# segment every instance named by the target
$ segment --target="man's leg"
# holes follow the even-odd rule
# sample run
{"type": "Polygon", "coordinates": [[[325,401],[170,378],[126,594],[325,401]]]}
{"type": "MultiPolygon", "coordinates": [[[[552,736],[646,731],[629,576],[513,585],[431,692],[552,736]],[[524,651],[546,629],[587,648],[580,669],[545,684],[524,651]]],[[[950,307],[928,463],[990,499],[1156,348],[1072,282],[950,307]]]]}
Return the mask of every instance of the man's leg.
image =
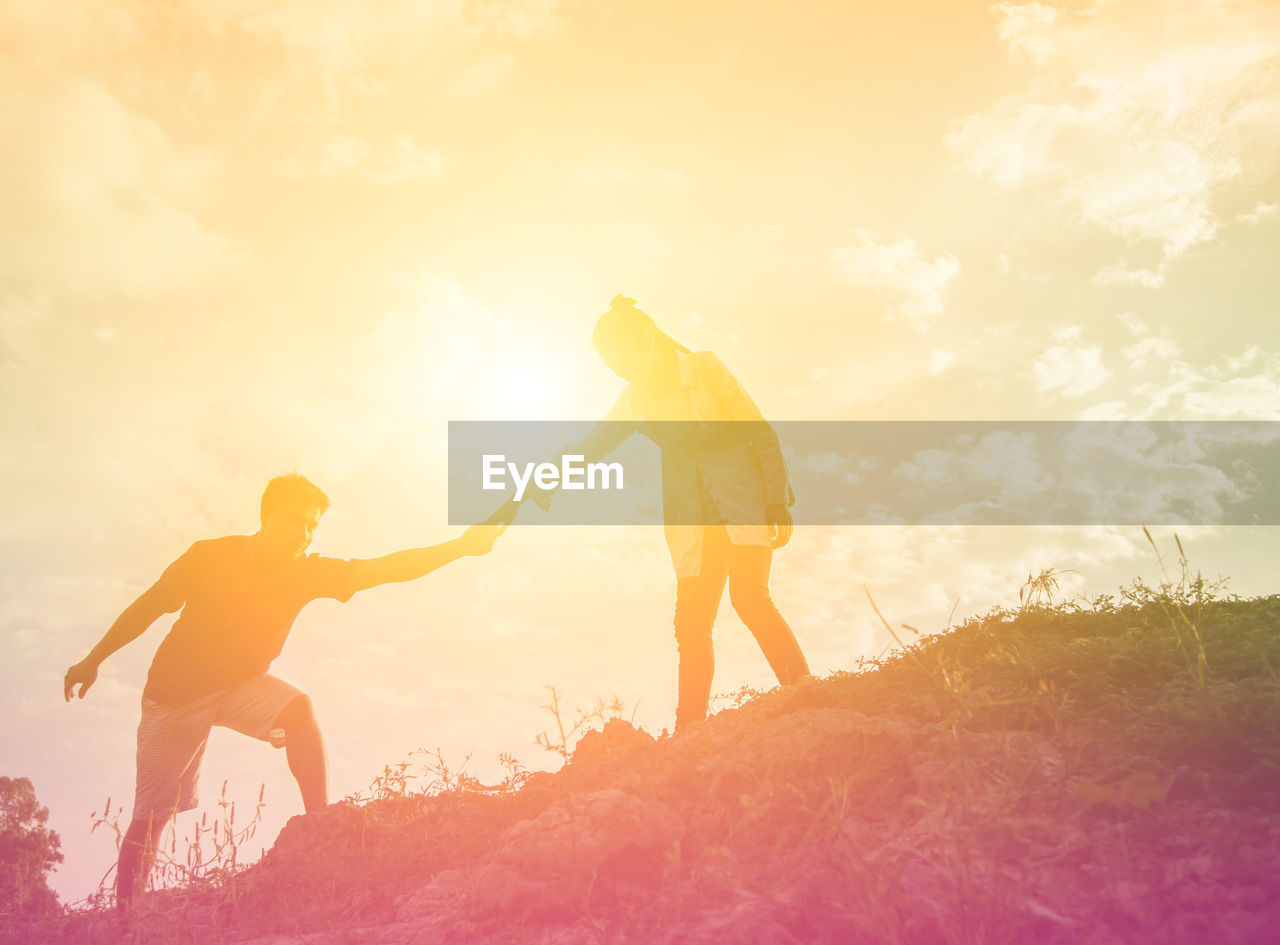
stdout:
{"type": "Polygon", "coordinates": [[[143,891],[154,861],[157,844],[169,820],[169,816],[158,816],[153,818],[132,820],[122,841],[117,867],[116,890],[116,904],[119,911],[126,914],[132,910],[138,894],[143,891]]]}
{"type": "Polygon", "coordinates": [[[327,766],[322,737],[309,698],[293,685],[268,673],[245,680],[223,694],[218,706],[215,724],[227,727],[279,747],[278,730],[283,730],[288,765],[299,785],[306,811],[310,812],[328,806],[327,766]]]}
{"type": "Polygon", "coordinates": [[[161,704],[144,697],[137,738],[136,786],[132,819],[121,844],[116,880],[117,906],[123,912],[130,910],[144,889],[163,831],[174,813],[194,809],[198,799],[198,777],[217,698],[213,695],[177,705],[161,704]]]}
{"type": "Polygon", "coordinates": [[[322,737],[310,698],[303,693],[289,702],[276,718],[275,727],[285,730],[285,747],[288,765],[300,788],[305,810],[311,812],[328,806],[327,763],[322,737]]]}

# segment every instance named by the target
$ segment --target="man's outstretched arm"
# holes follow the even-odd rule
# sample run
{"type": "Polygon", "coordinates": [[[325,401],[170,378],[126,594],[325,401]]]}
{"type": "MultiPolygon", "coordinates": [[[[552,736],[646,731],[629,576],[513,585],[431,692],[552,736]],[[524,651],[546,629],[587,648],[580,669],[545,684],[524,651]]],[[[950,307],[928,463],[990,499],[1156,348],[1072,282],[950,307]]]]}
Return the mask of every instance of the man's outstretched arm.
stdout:
{"type": "Polygon", "coordinates": [[[459,538],[432,546],[403,550],[373,559],[358,559],[354,561],[354,590],[359,591],[383,584],[412,581],[462,557],[489,553],[503,527],[485,524],[470,526],[459,538]]]}
{"type": "Polygon", "coordinates": [[[167,599],[159,583],[141,595],[126,608],[85,658],[68,669],[64,678],[64,699],[70,702],[75,686],[79,686],[78,697],[82,699],[96,680],[99,667],[106,658],[141,635],[162,615],[180,609],[184,600],[167,599]]]}

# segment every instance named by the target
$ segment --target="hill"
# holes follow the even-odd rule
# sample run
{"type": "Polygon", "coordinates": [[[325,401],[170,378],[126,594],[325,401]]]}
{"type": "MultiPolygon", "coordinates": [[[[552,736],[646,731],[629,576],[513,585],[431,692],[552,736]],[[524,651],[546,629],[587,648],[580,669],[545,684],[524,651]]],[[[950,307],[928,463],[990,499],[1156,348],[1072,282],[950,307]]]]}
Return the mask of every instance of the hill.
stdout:
{"type": "Polygon", "coordinates": [[[217,885],[155,894],[128,933],[95,912],[10,932],[8,941],[211,942],[263,945],[337,945],[721,943],[1252,943],[1272,940],[1280,915],[1280,597],[1218,599],[1198,582],[1154,591],[1137,584],[1092,602],[994,611],[940,635],[918,639],[890,658],[784,690],[751,695],[685,736],[656,738],[614,717],[570,747],[554,735],[569,761],[556,774],[528,774],[512,763],[508,782],[491,789],[436,765],[426,785],[409,780],[404,765],[389,769],[368,797],[291,820],[263,860],[217,885]]]}

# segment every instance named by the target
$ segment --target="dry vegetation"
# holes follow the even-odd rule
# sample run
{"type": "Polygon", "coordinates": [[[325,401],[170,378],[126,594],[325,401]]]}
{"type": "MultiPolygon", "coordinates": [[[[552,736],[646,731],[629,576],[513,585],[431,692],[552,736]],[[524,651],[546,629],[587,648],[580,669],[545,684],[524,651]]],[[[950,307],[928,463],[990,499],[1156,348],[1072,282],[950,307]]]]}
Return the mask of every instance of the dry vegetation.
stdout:
{"type": "Polygon", "coordinates": [[[747,694],[690,735],[654,740],[601,706],[581,719],[584,736],[556,726],[545,742],[570,757],[559,773],[530,775],[507,758],[508,780],[489,788],[451,770],[438,758],[389,767],[364,796],[291,821],[261,863],[153,895],[129,931],[91,909],[11,932],[7,941],[299,943],[758,943],[1250,943],[1268,941],[1280,918],[1280,598],[1227,599],[1185,573],[1156,590],[1138,584],[1094,601],[1053,605],[1052,571],[1030,579],[1019,611],[997,610],[940,635],[918,639],[890,658],[783,691],[747,694]]]}

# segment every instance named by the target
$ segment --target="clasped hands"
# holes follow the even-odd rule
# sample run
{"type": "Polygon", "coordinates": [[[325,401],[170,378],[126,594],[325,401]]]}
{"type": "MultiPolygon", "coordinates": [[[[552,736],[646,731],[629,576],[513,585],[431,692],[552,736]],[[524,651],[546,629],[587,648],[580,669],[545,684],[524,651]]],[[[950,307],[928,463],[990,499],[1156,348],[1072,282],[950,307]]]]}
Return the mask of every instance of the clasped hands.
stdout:
{"type": "Polygon", "coordinates": [[[460,539],[465,555],[483,555],[492,550],[497,539],[515,519],[520,504],[511,498],[483,522],[474,524],[467,528],[460,539]]]}

